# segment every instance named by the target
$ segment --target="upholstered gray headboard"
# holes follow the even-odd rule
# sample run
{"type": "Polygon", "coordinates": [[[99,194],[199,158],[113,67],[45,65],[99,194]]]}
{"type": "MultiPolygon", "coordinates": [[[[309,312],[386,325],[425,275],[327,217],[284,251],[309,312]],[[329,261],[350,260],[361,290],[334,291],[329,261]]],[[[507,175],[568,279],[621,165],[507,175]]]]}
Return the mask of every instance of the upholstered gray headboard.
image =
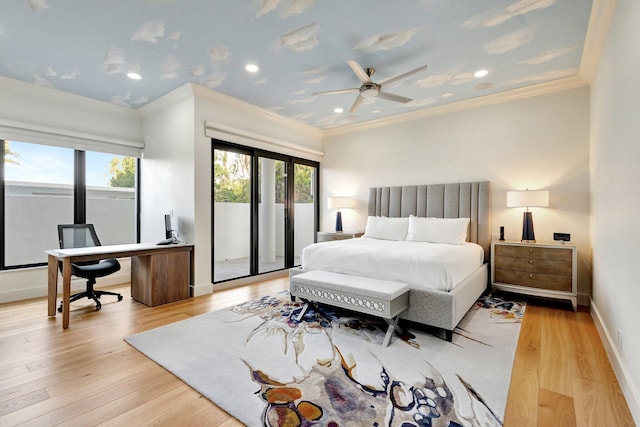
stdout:
{"type": "Polygon", "coordinates": [[[384,187],[370,188],[368,212],[368,216],[407,217],[413,215],[421,217],[458,218],[470,218],[470,224],[468,234],[468,241],[476,243],[484,248],[485,260],[488,261],[490,254],[491,235],[489,182],[472,182],[470,183],[461,183],[384,187]]]}

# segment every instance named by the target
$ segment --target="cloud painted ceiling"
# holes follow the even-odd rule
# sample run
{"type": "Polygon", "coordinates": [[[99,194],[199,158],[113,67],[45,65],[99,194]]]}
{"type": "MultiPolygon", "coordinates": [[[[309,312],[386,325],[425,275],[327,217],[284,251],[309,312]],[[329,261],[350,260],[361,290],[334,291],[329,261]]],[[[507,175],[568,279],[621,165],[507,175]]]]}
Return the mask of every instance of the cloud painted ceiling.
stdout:
{"type": "Polygon", "coordinates": [[[134,108],[139,107],[191,81],[290,118],[322,129],[381,118],[575,75],[579,68],[591,7],[590,0],[194,0],[4,0],[0,17],[0,75],[134,108]],[[375,67],[374,82],[383,81],[427,64],[428,68],[383,89],[414,101],[402,103],[376,98],[365,100],[355,113],[348,113],[358,93],[312,95],[317,92],[360,87],[360,82],[346,61],[355,59],[363,68],[375,67]],[[260,66],[255,74],[244,70],[248,62],[260,66]],[[143,76],[138,81],[127,78],[129,71],[143,76]],[[489,71],[485,77],[473,77],[480,68],[489,71]],[[333,112],[339,106],[344,113],[333,112]]]}

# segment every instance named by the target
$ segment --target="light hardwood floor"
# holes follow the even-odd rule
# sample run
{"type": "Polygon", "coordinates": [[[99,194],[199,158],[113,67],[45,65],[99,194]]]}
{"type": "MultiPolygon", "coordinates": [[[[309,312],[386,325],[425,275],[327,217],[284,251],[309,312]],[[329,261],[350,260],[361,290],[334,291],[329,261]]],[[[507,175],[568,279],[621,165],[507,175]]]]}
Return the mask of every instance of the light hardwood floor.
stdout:
{"type": "MultiPolygon", "coordinates": [[[[69,330],[61,330],[61,316],[48,319],[46,298],[0,305],[0,426],[101,425],[236,426],[241,424],[165,370],[128,345],[123,337],[288,288],[286,278],[280,278],[153,308],[147,307],[130,299],[129,286],[116,287],[126,296],[122,302],[112,302],[105,296],[102,310],[96,312],[89,300],[72,304],[69,330]]],[[[633,421],[589,313],[585,311],[573,312],[568,309],[530,303],[527,307],[516,354],[504,426],[634,426],[633,421]]]]}

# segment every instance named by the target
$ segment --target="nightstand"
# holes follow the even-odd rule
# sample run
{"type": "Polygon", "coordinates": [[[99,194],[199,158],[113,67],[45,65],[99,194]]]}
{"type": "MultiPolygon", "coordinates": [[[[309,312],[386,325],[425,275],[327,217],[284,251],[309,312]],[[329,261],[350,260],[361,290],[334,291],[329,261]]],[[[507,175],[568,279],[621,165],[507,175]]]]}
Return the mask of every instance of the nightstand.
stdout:
{"type": "Polygon", "coordinates": [[[493,288],[511,292],[543,297],[570,300],[574,310],[577,310],[577,254],[576,247],[571,244],[545,243],[530,243],[493,241],[491,247],[492,283],[493,288]]]}
{"type": "Polygon", "coordinates": [[[361,237],[365,233],[361,232],[324,232],[318,231],[316,234],[316,242],[320,243],[321,242],[325,242],[337,240],[343,240],[357,238],[361,237]]]}

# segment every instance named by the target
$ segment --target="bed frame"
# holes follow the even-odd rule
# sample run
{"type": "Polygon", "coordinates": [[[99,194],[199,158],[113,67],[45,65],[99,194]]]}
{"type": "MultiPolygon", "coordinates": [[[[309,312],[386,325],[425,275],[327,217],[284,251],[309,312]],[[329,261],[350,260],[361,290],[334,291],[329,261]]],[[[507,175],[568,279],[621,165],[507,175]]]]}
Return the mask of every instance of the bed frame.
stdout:
{"type": "MultiPolygon", "coordinates": [[[[425,289],[410,289],[409,309],[399,316],[409,321],[445,330],[446,341],[451,341],[453,330],[462,318],[488,286],[488,265],[490,254],[491,235],[489,182],[462,183],[370,188],[368,211],[368,216],[405,217],[412,215],[423,217],[456,218],[470,218],[467,240],[478,244],[484,248],[485,263],[462,282],[449,292],[425,289]]],[[[290,270],[290,278],[305,271],[299,268],[290,270]]]]}
{"type": "Polygon", "coordinates": [[[484,248],[485,263],[450,292],[424,289],[410,289],[410,308],[402,314],[401,318],[418,323],[443,329],[447,340],[451,341],[452,331],[481,294],[486,290],[488,282],[488,267],[491,237],[489,182],[464,183],[370,188],[368,216],[407,217],[411,215],[422,217],[457,218],[470,218],[467,240],[478,244],[484,248]]]}

